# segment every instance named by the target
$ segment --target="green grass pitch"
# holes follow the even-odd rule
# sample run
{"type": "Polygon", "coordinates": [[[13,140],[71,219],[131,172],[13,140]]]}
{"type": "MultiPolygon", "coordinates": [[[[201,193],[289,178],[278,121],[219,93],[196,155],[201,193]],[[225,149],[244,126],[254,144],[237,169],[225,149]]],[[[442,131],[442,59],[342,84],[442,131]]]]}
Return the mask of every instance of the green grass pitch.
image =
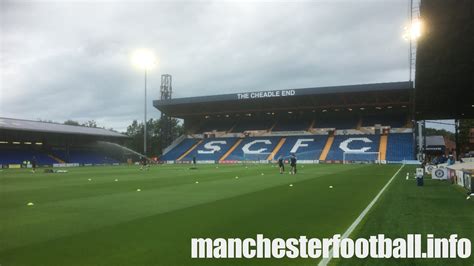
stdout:
{"type": "MultiPolygon", "coordinates": [[[[279,174],[277,168],[270,165],[221,165],[200,165],[196,171],[184,165],[153,166],[149,171],[140,171],[136,166],[70,168],[68,173],[45,174],[40,172],[33,174],[26,170],[4,170],[0,172],[0,265],[255,265],[318,265],[316,259],[247,260],[190,259],[190,239],[194,237],[255,237],[259,232],[270,238],[277,237],[288,238],[302,235],[321,238],[344,232],[400,167],[400,165],[352,165],[322,164],[318,165],[300,165],[298,175],[279,174]]],[[[383,233],[391,237],[403,236],[409,233],[434,233],[444,237],[454,233],[474,240],[474,202],[466,200],[462,190],[445,182],[427,180],[424,188],[416,187],[414,180],[405,180],[406,172],[414,173],[414,167],[405,166],[353,234],[353,238],[383,233]]],[[[474,265],[473,257],[467,260],[432,261],[410,260],[387,260],[382,264],[427,265],[474,265]]],[[[381,265],[381,260],[331,260],[334,265],[381,265]]]]}

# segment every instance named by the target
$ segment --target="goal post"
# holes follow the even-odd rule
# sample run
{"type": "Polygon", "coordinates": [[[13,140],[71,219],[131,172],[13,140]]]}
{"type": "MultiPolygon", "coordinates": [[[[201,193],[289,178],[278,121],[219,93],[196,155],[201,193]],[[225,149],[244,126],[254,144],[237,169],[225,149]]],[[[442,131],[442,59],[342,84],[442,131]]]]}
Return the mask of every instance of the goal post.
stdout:
{"type": "Polygon", "coordinates": [[[374,163],[379,164],[381,163],[380,156],[380,152],[343,152],[343,164],[356,163],[374,163]]]}

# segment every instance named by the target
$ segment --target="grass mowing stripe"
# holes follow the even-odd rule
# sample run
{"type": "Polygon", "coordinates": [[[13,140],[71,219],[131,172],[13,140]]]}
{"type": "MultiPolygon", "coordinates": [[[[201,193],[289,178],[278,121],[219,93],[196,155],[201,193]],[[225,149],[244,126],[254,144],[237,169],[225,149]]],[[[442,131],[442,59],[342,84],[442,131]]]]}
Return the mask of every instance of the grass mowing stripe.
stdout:
{"type": "MultiPolygon", "coordinates": [[[[433,180],[429,177],[424,179],[424,186],[417,186],[415,178],[406,179],[404,174],[399,174],[390,186],[365,218],[354,231],[351,235],[352,239],[365,238],[382,233],[387,237],[392,239],[401,238],[406,238],[407,234],[419,234],[423,236],[434,233],[436,237],[448,237],[452,234],[458,234],[458,238],[474,239],[474,205],[472,200],[466,200],[465,191],[459,186],[448,181],[433,180]]],[[[456,258],[452,259],[399,259],[395,258],[383,259],[383,266],[393,265],[397,266],[401,265],[408,266],[443,266],[447,265],[454,266],[474,265],[474,255],[467,259],[456,258]]],[[[356,266],[377,266],[382,264],[379,258],[352,259],[334,258],[329,264],[333,265],[356,266]]],[[[416,166],[410,166],[406,165],[402,172],[414,173],[416,166]]],[[[426,251],[427,243],[422,241],[422,251],[426,251]]]]}
{"type": "MultiPolygon", "coordinates": [[[[256,233],[262,233],[271,238],[280,237],[287,238],[302,235],[311,235],[317,237],[326,237],[345,230],[387,182],[390,177],[387,172],[395,172],[399,166],[378,166],[374,165],[346,166],[340,165],[328,167],[320,165],[302,167],[301,174],[295,176],[278,174],[277,170],[264,167],[255,168],[264,171],[273,171],[273,175],[257,176],[240,179],[230,183],[224,182],[204,182],[194,186],[199,195],[221,194],[229,197],[229,191],[238,190],[242,186],[253,186],[265,180],[273,185],[283,179],[294,182],[294,186],[278,185],[271,188],[173,211],[145,217],[123,223],[107,212],[108,205],[97,206],[98,213],[92,216],[80,211],[75,222],[66,223],[57,220],[48,222],[36,230],[23,231],[22,236],[28,239],[38,240],[42,231],[49,232],[51,239],[34,243],[29,245],[24,240],[21,247],[0,251],[0,261],[6,265],[186,265],[285,265],[313,265],[318,262],[312,259],[236,260],[191,260],[189,256],[191,237],[254,237],[256,233]],[[96,220],[120,223],[62,237],[56,227],[61,226],[73,225],[69,232],[88,222],[96,220]],[[351,194],[351,200],[341,205],[339,200],[351,194]],[[294,181],[307,177],[314,177],[301,182],[294,181]],[[333,174],[328,173],[329,168],[333,170],[333,174]],[[342,171],[356,168],[356,171],[342,171]],[[328,189],[331,184],[335,189],[328,189]]],[[[141,202],[139,209],[148,209],[143,200],[147,189],[127,196],[123,200],[141,202]]],[[[122,205],[120,214],[126,215],[139,210],[122,205]]],[[[189,195],[189,191],[175,191],[183,197],[195,202],[189,195]]],[[[66,210],[71,207],[70,202],[64,202],[66,210]]],[[[160,205],[169,204],[155,198],[160,205]]],[[[93,200],[83,203],[89,205],[94,202],[101,203],[93,200]]],[[[37,207],[40,212],[43,205],[39,204],[32,211],[37,207]]],[[[42,213],[49,215],[55,215],[47,211],[42,213]]]]}
{"type": "MultiPolygon", "coordinates": [[[[234,179],[235,176],[242,178],[250,177],[255,179],[270,178],[268,175],[275,172],[277,168],[265,168],[258,171],[231,168],[227,169],[222,167],[218,171],[210,169],[217,172],[211,174],[208,168],[202,168],[203,172],[183,171],[178,175],[174,173],[171,177],[168,169],[163,170],[156,168],[149,171],[151,172],[138,172],[133,169],[123,169],[124,172],[110,176],[108,174],[99,172],[93,175],[95,177],[92,181],[88,182],[87,177],[82,176],[78,177],[74,176],[73,184],[63,185],[58,185],[56,181],[52,181],[44,178],[49,174],[40,174],[36,175],[36,182],[42,181],[49,187],[25,189],[14,191],[8,191],[2,188],[3,199],[0,203],[0,207],[3,211],[12,210],[25,205],[25,201],[43,202],[41,203],[51,202],[98,197],[110,194],[126,193],[139,188],[150,190],[158,188],[187,185],[199,180],[199,182],[220,181],[226,179],[234,179]],[[267,176],[260,176],[260,172],[266,172],[267,176]],[[119,182],[114,182],[115,177],[119,179],[119,182]]],[[[349,168],[333,169],[330,171],[320,171],[317,175],[322,175],[328,173],[349,171],[354,168],[349,168]]],[[[65,182],[64,179],[70,179],[72,176],[63,176],[61,181],[65,182]]],[[[82,174],[79,171],[76,175],[82,174]]],[[[108,171],[109,168],[103,169],[108,171]]]]}
{"type": "MultiPolygon", "coordinates": [[[[183,170],[183,176],[175,178],[169,178],[170,174],[175,177],[177,171],[171,168],[160,171],[161,178],[152,178],[153,173],[139,173],[151,176],[150,180],[128,178],[128,181],[122,181],[128,175],[137,175],[136,169],[130,168],[126,169],[120,182],[114,182],[106,175],[110,168],[94,168],[98,180],[109,180],[108,183],[91,184],[87,181],[87,176],[73,177],[82,180],[84,184],[79,186],[37,190],[31,191],[31,196],[23,191],[14,193],[4,194],[5,200],[0,203],[0,209],[4,218],[0,220],[0,234],[10,240],[4,245],[0,246],[0,250],[20,246],[25,242],[46,240],[53,236],[68,235],[158,214],[258,191],[274,187],[329,175],[342,175],[355,169],[364,169],[370,166],[352,165],[348,167],[340,167],[320,165],[311,167],[302,168],[299,176],[280,175],[275,168],[264,166],[256,166],[246,169],[239,167],[220,167],[219,171],[211,167],[202,167],[199,172],[183,170]],[[96,221],[92,219],[82,219],[82,217],[95,217],[104,215],[108,218],[96,221]],[[20,237],[27,232],[37,236],[24,239],[20,237]],[[35,207],[31,208],[25,205],[29,201],[35,202],[35,207]],[[194,184],[195,177],[200,181],[199,185],[194,184]],[[135,192],[137,187],[143,190],[139,193],[135,192]],[[74,228],[68,228],[69,224],[75,224],[74,228]],[[234,179],[235,175],[240,175],[239,180],[234,179]],[[267,174],[261,176],[262,171],[267,174]],[[310,170],[317,168],[316,172],[310,170]]],[[[88,176],[91,172],[87,169],[78,169],[77,174],[85,172],[88,176]]],[[[35,175],[38,183],[42,177],[48,177],[48,174],[35,175]]],[[[24,172],[23,176],[31,176],[29,172],[24,172]]],[[[50,180],[43,180],[48,184],[55,182],[50,180]]],[[[184,170],[180,165],[178,169],[184,170]]]]}
{"type": "MultiPolygon", "coordinates": [[[[362,220],[367,214],[380,197],[386,189],[395,178],[402,169],[403,169],[404,165],[402,165],[386,184],[374,198],[358,217],[344,233],[341,238],[343,239],[348,237],[359,224],[362,220]]],[[[325,258],[321,260],[318,266],[325,266],[331,261],[332,257],[332,247],[329,252],[329,258],[325,258]]]]}

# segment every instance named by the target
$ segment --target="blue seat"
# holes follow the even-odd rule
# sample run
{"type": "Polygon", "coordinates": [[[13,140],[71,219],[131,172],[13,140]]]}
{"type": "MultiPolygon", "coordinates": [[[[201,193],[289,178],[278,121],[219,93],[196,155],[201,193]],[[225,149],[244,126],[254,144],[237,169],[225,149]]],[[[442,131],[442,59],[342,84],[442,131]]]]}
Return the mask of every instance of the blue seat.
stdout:
{"type": "Polygon", "coordinates": [[[276,146],[281,137],[246,137],[226,159],[227,160],[236,160],[240,161],[247,160],[266,160],[270,154],[276,146]],[[249,151],[260,151],[257,153],[250,154],[248,153],[244,153],[243,148],[245,146],[253,141],[257,141],[249,147],[249,151]]]}
{"type": "Polygon", "coordinates": [[[201,143],[191,152],[182,160],[192,160],[195,156],[196,160],[215,161],[219,160],[235,143],[239,138],[210,138],[206,139],[201,143]]]}
{"type": "Polygon", "coordinates": [[[172,160],[176,160],[194,145],[199,141],[195,139],[186,138],[175,147],[167,153],[162,156],[161,156],[160,160],[165,161],[172,160]]]}
{"type": "Polygon", "coordinates": [[[280,149],[275,155],[274,159],[278,159],[280,156],[287,157],[290,155],[291,151],[295,145],[299,140],[302,145],[305,145],[298,148],[295,153],[298,160],[315,160],[319,159],[319,157],[327,141],[328,135],[311,135],[309,136],[296,136],[286,137],[286,141],[280,149]],[[301,140],[306,140],[302,142],[301,140]]]}
{"type": "Polygon", "coordinates": [[[51,165],[58,162],[51,158],[47,154],[43,152],[30,149],[0,149],[0,164],[21,164],[25,161],[32,161],[34,156],[35,157],[39,165],[51,165]]]}
{"type": "Polygon", "coordinates": [[[386,158],[387,161],[394,161],[413,160],[415,159],[414,150],[414,139],[412,133],[393,133],[388,135],[387,151],[386,158]]]}
{"type": "MultiPolygon", "coordinates": [[[[336,160],[343,161],[343,155],[344,151],[341,147],[344,141],[348,141],[347,147],[351,150],[359,150],[364,149],[365,152],[378,152],[379,150],[380,135],[335,135],[334,141],[328,154],[325,160],[336,160]]],[[[374,155],[369,155],[363,158],[358,156],[359,159],[365,159],[369,158],[372,159],[374,155]]]]}
{"type": "Polygon", "coordinates": [[[89,164],[108,164],[116,163],[120,162],[116,160],[105,155],[97,151],[89,150],[70,150],[69,153],[69,158],[68,162],[70,163],[89,164]]]}

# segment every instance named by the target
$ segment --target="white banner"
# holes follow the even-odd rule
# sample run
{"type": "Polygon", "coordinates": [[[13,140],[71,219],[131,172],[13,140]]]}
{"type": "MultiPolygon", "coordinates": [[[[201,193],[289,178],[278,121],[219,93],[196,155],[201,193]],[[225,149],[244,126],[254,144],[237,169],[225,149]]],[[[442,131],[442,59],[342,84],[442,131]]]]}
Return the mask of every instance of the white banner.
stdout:
{"type": "Polygon", "coordinates": [[[432,171],[432,179],[435,179],[444,180],[448,179],[448,175],[447,170],[446,168],[437,168],[432,171]]]}
{"type": "Polygon", "coordinates": [[[438,167],[434,165],[427,165],[426,167],[425,165],[425,170],[428,174],[432,174],[432,171],[438,167]]]}
{"type": "Polygon", "coordinates": [[[298,160],[297,163],[302,164],[318,164],[319,162],[319,160],[298,160]]]}
{"type": "Polygon", "coordinates": [[[53,164],[53,167],[76,167],[80,166],[79,163],[62,163],[58,164],[53,164]]]}
{"type": "Polygon", "coordinates": [[[199,164],[214,164],[215,162],[215,160],[197,160],[196,163],[199,164]]]}

